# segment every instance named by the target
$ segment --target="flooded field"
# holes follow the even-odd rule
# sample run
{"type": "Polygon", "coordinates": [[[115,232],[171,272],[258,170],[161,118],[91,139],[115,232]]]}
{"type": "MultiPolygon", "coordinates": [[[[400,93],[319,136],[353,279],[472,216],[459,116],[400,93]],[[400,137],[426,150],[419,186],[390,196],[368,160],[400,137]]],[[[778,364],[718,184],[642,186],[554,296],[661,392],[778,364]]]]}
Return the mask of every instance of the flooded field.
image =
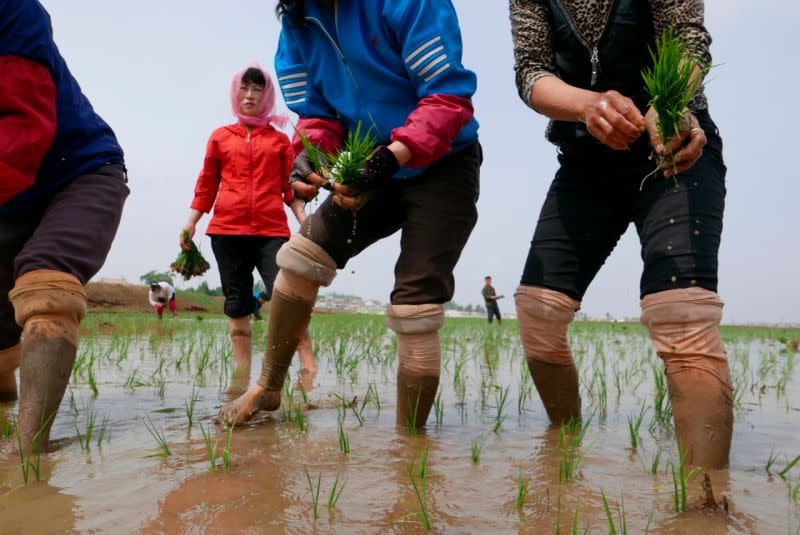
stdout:
{"type": "Polygon", "coordinates": [[[312,377],[292,368],[281,410],[258,418],[255,424],[226,432],[214,423],[219,407],[259,374],[266,324],[256,324],[253,369],[235,370],[223,317],[183,318],[158,324],[146,315],[92,315],[86,321],[73,376],[51,436],[59,444],[54,453],[20,461],[13,432],[14,404],[0,404],[0,533],[104,532],[109,533],[417,533],[428,530],[445,533],[721,533],[800,534],[800,370],[797,346],[800,331],[740,328],[723,330],[734,377],[736,414],[731,469],[708,473],[717,503],[728,503],[728,512],[705,509],[704,475],[681,468],[661,366],[642,327],[623,324],[574,324],[569,333],[581,372],[584,424],[560,431],[550,428],[525,364],[515,321],[491,326],[479,319],[449,319],[441,333],[444,349],[440,393],[425,432],[413,436],[395,425],[395,342],[380,316],[317,315],[311,327],[320,371],[312,377]]]}

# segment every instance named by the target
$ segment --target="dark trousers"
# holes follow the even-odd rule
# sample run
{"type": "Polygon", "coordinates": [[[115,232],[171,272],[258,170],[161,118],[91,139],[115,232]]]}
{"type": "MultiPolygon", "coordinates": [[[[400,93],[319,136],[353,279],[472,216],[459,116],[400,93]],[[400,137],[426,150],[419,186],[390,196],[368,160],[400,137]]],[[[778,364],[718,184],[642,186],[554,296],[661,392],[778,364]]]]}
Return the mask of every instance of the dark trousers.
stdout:
{"type": "Polygon", "coordinates": [[[329,196],[301,227],[301,233],[322,247],[335,261],[339,269],[368,246],[401,230],[400,254],[395,265],[395,285],[390,297],[393,304],[428,304],[445,303],[452,299],[455,285],[453,270],[477,220],[476,204],[479,196],[479,178],[482,155],[480,144],[476,143],[457,153],[449,155],[436,162],[420,176],[403,180],[393,180],[376,190],[372,198],[357,213],[335,206],[329,196]]]}
{"type": "Polygon", "coordinates": [[[649,177],[640,191],[642,179],[653,170],[656,164],[648,158],[649,151],[601,152],[594,154],[572,154],[568,151],[559,156],[560,167],[551,186],[541,211],[521,281],[523,285],[539,286],[561,292],[580,301],[587,288],[631,222],[635,224],[640,240],[644,267],[640,283],[640,296],[672,289],[698,287],[717,292],[718,253],[723,225],[726,168],[722,156],[722,143],[717,128],[706,111],[696,113],[709,141],[695,166],[673,179],[659,174],[649,177]]]}
{"type": "Polygon", "coordinates": [[[257,269],[265,286],[268,300],[270,299],[278,270],[276,255],[281,246],[289,240],[281,236],[275,237],[234,235],[210,235],[212,249],[218,264],[223,292],[225,297],[224,312],[228,317],[237,318],[248,316],[255,311],[255,300],[253,296],[253,271],[257,269]]]}
{"type": "Polygon", "coordinates": [[[124,202],[129,193],[122,165],[105,165],[93,173],[78,177],[52,195],[48,202],[40,204],[29,213],[0,218],[0,329],[0,350],[18,344],[21,331],[14,318],[14,311],[7,295],[20,276],[35,270],[53,270],[74,275],[84,284],[99,271],[105,261],[120,222],[124,202]]]}
{"type": "Polygon", "coordinates": [[[499,307],[496,302],[486,303],[486,307],[488,318],[488,323],[492,323],[494,317],[496,317],[499,324],[502,319],[500,314],[499,307]]]}

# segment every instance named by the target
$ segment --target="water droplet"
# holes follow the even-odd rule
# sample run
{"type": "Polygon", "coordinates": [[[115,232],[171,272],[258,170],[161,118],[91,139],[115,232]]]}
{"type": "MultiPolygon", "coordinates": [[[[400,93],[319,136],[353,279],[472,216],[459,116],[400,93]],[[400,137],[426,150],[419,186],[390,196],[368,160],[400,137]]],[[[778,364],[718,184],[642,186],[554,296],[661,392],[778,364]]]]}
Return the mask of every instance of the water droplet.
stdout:
{"type": "Polygon", "coordinates": [[[674,218],[670,218],[670,224],[674,224],[675,221],[674,218]]]}
{"type": "Polygon", "coordinates": [[[676,276],[672,276],[671,278],[671,282],[675,283],[676,281],[677,283],[677,278],[676,276]]]}

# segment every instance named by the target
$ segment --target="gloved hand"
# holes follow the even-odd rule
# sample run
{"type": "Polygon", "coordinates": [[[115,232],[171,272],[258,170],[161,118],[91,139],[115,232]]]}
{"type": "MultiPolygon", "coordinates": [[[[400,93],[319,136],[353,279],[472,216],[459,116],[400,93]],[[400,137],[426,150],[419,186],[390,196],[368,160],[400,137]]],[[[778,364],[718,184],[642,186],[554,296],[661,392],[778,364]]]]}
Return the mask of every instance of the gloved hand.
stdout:
{"type": "Polygon", "coordinates": [[[373,153],[365,165],[361,175],[361,179],[354,183],[346,184],[334,184],[334,193],[333,202],[344,209],[359,210],[371,198],[373,190],[392,178],[400,168],[399,162],[392,151],[382,144],[373,153]]]}
{"type": "MultiPolygon", "coordinates": [[[[314,169],[309,159],[307,150],[305,148],[294,160],[291,172],[289,178],[289,183],[293,190],[295,197],[307,202],[312,200],[318,195],[320,187],[325,187],[328,181],[317,173],[314,169]]],[[[323,165],[327,163],[324,156],[320,155],[323,165]]]]}

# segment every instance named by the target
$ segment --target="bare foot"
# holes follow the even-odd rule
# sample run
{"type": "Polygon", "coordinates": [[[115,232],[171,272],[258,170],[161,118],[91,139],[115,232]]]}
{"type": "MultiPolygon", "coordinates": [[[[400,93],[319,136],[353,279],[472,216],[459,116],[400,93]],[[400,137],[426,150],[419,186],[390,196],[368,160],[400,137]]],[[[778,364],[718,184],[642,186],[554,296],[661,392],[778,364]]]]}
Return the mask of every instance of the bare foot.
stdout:
{"type": "Polygon", "coordinates": [[[5,402],[12,402],[17,400],[17,386],[14,372],[6,372],[4,373],[0,373],[0,403],[5,402]]]}
{"type": "Polygon", "coordinates": [[[232,423],[239,425],[249,421],[261,410],[273,411],[278,409],[280,405],[280,392],[267,391],[262,387],[258,385],[254,385],[243,394],[236,399],[224,405],[220,410],[219,417],[221,424],[232,423]]]}

